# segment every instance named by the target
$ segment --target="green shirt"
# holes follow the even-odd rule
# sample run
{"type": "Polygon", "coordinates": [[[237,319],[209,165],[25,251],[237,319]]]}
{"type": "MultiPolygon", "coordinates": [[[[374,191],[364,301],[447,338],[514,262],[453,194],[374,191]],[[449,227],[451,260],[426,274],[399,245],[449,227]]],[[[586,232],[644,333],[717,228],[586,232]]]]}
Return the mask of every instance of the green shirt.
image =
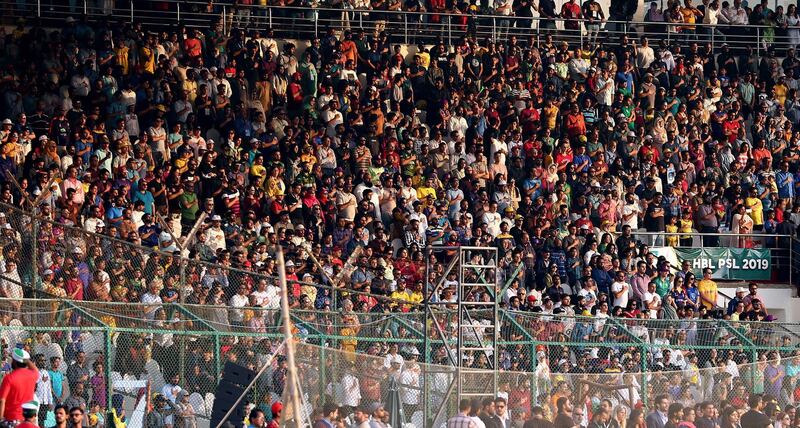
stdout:
{"type": "Polygon", "coordinates": [[[180,196],[181,212],[182,218],[186,220],[195,220],[197,213],[199,209],[198,199],[196,194],[192,192],[185,192],[180,196]],[[187,203],[190,204],[188,208],[186,206],[187,203]]]}
{"type": "Polygon", "coordinates": [[[656,286],[656,293],[663,299],[669,292],[671,288],[671,284],[669,278],[670,277],[662,278],[660,276],[653,280],[656,286]]]}

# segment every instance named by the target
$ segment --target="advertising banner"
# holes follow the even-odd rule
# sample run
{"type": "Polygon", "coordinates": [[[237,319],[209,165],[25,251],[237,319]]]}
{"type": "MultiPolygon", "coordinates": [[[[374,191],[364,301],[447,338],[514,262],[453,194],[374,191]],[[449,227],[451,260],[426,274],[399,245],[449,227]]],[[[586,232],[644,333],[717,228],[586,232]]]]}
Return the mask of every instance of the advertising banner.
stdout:
{"type": "Polygon", "coordinates": [[[705,267],[713,270],[712,278],[730,280],[771,280],[771,254],[769,249],[719,248],[690,248],[652,247],[651,252],[658,256],[664,256],[674,266],[680,266],[683,261],[689,261],[695,274],[698,279],[702,278],[702,271],[705,267]]]}

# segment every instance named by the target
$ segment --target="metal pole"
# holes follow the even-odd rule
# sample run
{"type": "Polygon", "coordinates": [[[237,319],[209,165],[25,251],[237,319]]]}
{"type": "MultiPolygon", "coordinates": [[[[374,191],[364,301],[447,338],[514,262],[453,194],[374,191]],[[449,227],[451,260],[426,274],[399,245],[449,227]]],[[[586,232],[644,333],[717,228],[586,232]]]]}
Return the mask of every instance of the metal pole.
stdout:
{"type": "Polygon", "coordinates": [[[83,3],[84,15],[88,15],[88,4],[87,0],[84,0],[83,3]]]}
{"type": "Polygon", "coordinates": [[[448,15],[447,20],[448,40],[448,46],[452,46],[452,16],[448,15]]]}
{"type": "Polygon", "coordinates": [[[760,34],[760,27],[756,27],[757,33],[757,56],[760,56],[760,49],[761,45],[760,34]]]}
{"type": "Polygon", "coordinates": [[[289,309],[288,293],[289,293],[286,277],[283,249],[279,245],[277,253],[277,263],[278,275],[281,288],[281,301],[283,324],[283,332],[286,343],[286,360],[289,370],[287,382],[284,388],[284,396],[286,387],[290,387],[291,394],[289,398],[291,399],[294,422],[298,426],[304,422],[301,413],[302,403],[299,394],[300,394],[294,352],[294,346],[289,309]]]}
{"type": "Polygon", "coordinates": [[[408,21],[407,17],[408,15],[404,13],[403,15],[404,21],[404,38],[405,44],[408,44],[408,21]]]}
{"type": "Polygon", "coordinates": [[[269,8],[268,9],[268,17],[269,27],[271,28],[273,24],[272,19],[272,11],[271,7],[269,8]]]}
{"type": "Polygon", "coordinates": [[[318,34],[318,11],[314,10],[313,12],[314,20],[314,27],[315,37],[319,37],[318,34]]]}
{"type": "Polygon", "coordinates": [[[37,0],[37,17],[41,17],[41,0],[37,0]]]}
{"type": "Polygon", "coordinates": [[[130,3],[130,16],[129,14],[130,23],[133,23],[134,21],[134,7],[133,0],[131,0],[130,3]]]}
{"type": "Polygon", "coordinates": [[[181,18],[181,4],[179,1],[177,4],[176,2],[177,8],[177,21],[180,22],[181,18]]]}

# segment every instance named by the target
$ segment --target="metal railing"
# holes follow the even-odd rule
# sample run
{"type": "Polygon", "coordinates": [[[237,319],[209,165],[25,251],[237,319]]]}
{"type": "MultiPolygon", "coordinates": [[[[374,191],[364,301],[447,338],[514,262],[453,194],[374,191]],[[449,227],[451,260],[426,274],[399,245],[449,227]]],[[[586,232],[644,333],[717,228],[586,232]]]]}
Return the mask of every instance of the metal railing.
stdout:
{"type": "Polygon", "coordinates": [[[628,35],[633,37],[646,36],[671,43],[696,42],[718,48],[723,42],[735,49],[753,48],[758,52],[770,46],[783,50],[790,47],[790,39],[775,27],[762,25],[743,26],[607,20],[601,22],[598,29],[587,29],[585,20],[573,20],[558,18],[548,20],[537,16],[529,18],[478,13],[426,12],[412,12],[400,10],[365,10],[333,8],[323,4],[315,4],[304,7],[287,7],[215,4],[209,2],[165,0],[107,2],[90,0],[72,0],[65,2],[50,0],[2,0],[0,10],[6,18],[38,18],[42,23],[60,25],[66,17],[86,16],[92,21],[107,20],[140,23],[153,28],[169,28],[177,24],[189,27],[208,28],[212,22],[222,22],[225,32],[234,27],[257,29],[273,28],[279,37],[294,39],[307,39],[324,35],[328,30],[361,29],[370,34],[385,30],[393,39],[392,43],[432,43],[441,38],[451,46],[463,36],[470,35],[483,39],[504,40],[513,35],[520,37],[524,43],[531,37],[538,39],[547,33],[551,33],[556,41],[565,40],[582,45],[587,42],[602,42],[617,44],[619,36],[628,35]],[[571,21],[578,21],[571,25],[564,25],[571,21]]]}

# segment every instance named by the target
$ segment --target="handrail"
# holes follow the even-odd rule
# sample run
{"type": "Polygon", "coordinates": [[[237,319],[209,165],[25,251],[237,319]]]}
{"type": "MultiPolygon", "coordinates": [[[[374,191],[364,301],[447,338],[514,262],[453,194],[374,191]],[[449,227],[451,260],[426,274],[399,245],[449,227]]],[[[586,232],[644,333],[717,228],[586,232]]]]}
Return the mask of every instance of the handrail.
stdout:
{"type": "MultiPolygon", "coordinates": [[[[563,23],[574,22],[584,25],[588,20],[557,17],[553,18],[508,16],[488,13],[456,13],[452,11],[431,12],[427,11],[417,12],[346,8],[333,8],[327,5],[314,4],[310,7],[245,5],[212,5],[212,11],[208,12],[209,3],[193,0],[169,0],[130,2],[128,6],[107,9],[89,5],[90,0],[83,0],[83,7],[53,4],[42,7],[42,0],[36,0],[35,16],[44,20],[76,16],[82,13],[92,18],[105,19],[109,17],[130,22],[136,21],[155,25],[168,26],[178,23],[191,27],[207,27],[210,17],[217,16],[226,32],[239,25],[249,28],[285,30],[285,37],[296,38],[319,36],[321,26],[323,32],[329,28],[362,28],[376,31],[391,28],[390,34],[402,35],[405,42],[447,40],[449,44],[466,33],[497,40],[504,39],[513,34],[521,38],[534,37],[538,40],[541,35],[537,30],[542,22],[557,23],[558,31],[553,34],[556,40],[570,39],[580,43],[626,35],[638,36],[649,35],[669,42],[696,41],[717,46],[724,42],[737,47],[755,47],[759,51],[769,45],[790,48],[788,38],[775,37],[765,41],[761,35],[776,27],[765,25],[741,25],[636,21],[608,19],[600,23],[600,32],[593,36],[581,25],[576,29],[563,28],[563,23]],[[689,26],[698,31],[688,35],[675,29],[689,26]],[[371,13],[381,14],[381,20],[366,18],[371,13]],[[155,4],[166,5],[168,10],[155,9],[155,4]],[[424,22],[425,32],[421,31],[424,22]]],[[[4,0],[0,4],[0,11],[14,12],[18,6],[16,2],[4,0]]]]}

